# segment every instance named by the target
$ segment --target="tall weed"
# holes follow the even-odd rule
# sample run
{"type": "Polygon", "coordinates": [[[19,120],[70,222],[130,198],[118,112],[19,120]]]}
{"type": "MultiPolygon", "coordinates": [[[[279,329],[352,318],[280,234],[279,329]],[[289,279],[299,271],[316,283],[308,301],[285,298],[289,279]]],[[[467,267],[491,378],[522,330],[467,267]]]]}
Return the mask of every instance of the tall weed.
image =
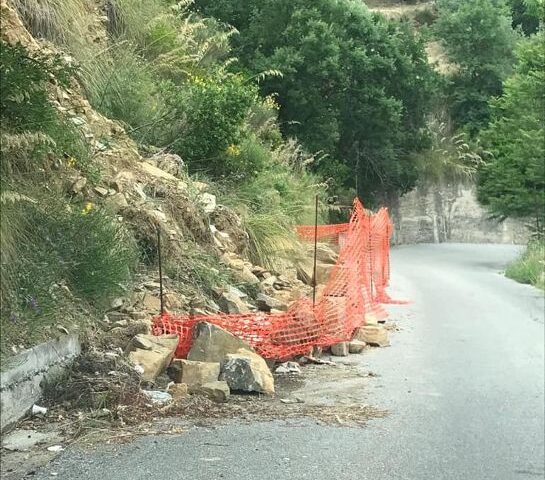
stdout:
{"type": "Polygon", "coordinates": [[[545,291],[545,240],[533,240],[526,248],[519,258],[509,265],[506,270],[506,276],[521,283],[530,284],[545,291]]]}

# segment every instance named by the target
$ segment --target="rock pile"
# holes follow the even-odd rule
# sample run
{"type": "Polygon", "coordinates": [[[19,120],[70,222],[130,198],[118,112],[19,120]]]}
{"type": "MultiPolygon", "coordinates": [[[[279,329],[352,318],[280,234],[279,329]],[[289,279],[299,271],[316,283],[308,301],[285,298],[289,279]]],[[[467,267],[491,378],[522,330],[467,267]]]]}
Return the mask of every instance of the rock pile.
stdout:
{"type": "Polygon", "coordinates": [[[242,392],[256,392],[270,395],[274,393],[274,378],[264,359],[242,340],[221,328],[206,322],[200,322],[194,328],[194,342],[187,359],[172,359],[178,343],[178,337],[174,335],[153,336],[140,334],[133,338],[126,350],[129,359],[140,373],[143,381],[154,382],[160,374],[166,371],[173,382],[169,387],[168,391],[174,400],[183,398],[188,394],[197,394],[204,395],[219,403],[228,401],[231,391],[242,392]]]}

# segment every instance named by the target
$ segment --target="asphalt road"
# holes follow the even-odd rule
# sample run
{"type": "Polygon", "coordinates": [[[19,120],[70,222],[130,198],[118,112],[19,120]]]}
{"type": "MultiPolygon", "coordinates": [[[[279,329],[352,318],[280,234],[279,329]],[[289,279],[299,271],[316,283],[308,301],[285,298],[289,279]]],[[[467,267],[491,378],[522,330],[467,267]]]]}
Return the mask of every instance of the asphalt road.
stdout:
{"type": "Polygon", "coordinates": [[[507,280],[499,272],[517,253],[515,246],[455,245],[410,245],[393,251],[393,295],[413,300],[412,305],[391,307],[392,316],[402,329],[393,336],[393,347],[375,350],[361,357],[366,366],[380,375],[366,393],[366,402],[389,409],[388,417],[375,419],[365,428],[326,427],[307,420],[239,425],[235,422],[215,429],[195,428],[177,437],[147,437],[126,445],[104,446],[93,451],[71,448],[34,478],[49,479],[54,472],[58,479],[140,480],[145,479],[246,480],[306,479],[433,480],[516,480],[544,478],[544,298],[536,289],[507,280]]]}

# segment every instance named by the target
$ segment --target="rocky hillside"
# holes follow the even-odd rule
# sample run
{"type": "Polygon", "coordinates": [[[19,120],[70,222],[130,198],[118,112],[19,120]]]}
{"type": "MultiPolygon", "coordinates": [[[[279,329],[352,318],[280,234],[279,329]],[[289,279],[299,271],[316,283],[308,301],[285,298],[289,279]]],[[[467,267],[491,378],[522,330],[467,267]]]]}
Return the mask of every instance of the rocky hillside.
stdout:
{"type": "MultiPolygon", "coordinates": [[[[92,169],[82,168],[70,157],[48,163],[45,179],[48,191],[55,191],[67,209],[81,208],[81,216],[103,213],[127,233],[136,250],[137,262],[131,274],[125,281],[93,302],[73,290],[68,279],[58,278],[53,288],[61,288],[65,295],[47,314],[41,310],[44,300],[37,296],[29,302],[15,291],[3,309],[2,353],[6,356],[52,335],[59,329],[78,330],[97,322],[102,328],[146,332],[153,316],[160,313],[157,234],[161,236],[165,289],[165,306],[168,311],[183,314],[210,314],[222,311],[232,313],[254,310],[284,310],[292,301],[309,292],[310,274],[304,260],[304,248],[292,242],[288,247],[301,258],[301,262],[286,261],[281,254],[265,267],[253,264],[250,258],[256,243],[237,212],[222,203],[215,184],[197,180],[189,175],[183,159],[177,155],[157,148],[140,146],[128,134],[125,126],[98,113],[89,102],[80,82],[73,76],[67,85],[50,76],[47,88],[49,100],[59,116],[77,129],[89,150],[92,169]],[[24,318],[24,311],[34,308],[32,319],[24,318]]],[[[64,67],[75,63],[71,53],[48,41],[36,39],[30,34],[13,4],[1,0],[2,40],[8,45],[22,45],[30,56],[58,57],[64,67]]],[[[96,2],[90,34],[95,42],[104,44],[107,33],[106,3],[96,2]]],[[[16,177],[2,192],[2,210],[6,211],[24,193],[34,206],[33,188],[13,194],[13,189],[21,185],[16,177]]],[[[93,274],[103,274],[97,266],[93,274]]],[[[93,233],[81,231],[80,236],[93,233]]]]}

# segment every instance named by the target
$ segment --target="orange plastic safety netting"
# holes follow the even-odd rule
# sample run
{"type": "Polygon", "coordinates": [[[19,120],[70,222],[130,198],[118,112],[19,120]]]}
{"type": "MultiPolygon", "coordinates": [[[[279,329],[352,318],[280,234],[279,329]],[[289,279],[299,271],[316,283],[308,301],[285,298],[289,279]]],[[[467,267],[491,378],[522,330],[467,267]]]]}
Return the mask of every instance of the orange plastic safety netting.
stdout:
{"type": "MultiPolygon", "coordinates": [[[[365,210],[356,198],[349,224],[318,226],[318,239],[333,241],[339,245],[339,256],[324,287],[320,289],[320,294],[315,304],[309,299],[301,299],[291,305],[287,312],[277,313],[254,312],[245,314],[222,314],[202,316],[177,316],[166,313],[155,318],[153,324],[153,334],[177,333],[181,339],[175,356],[182,358],[186,356],[192,344],[192,331],[195,324],[201,321],[209,322],[225,329],[249,343],[262,357],[280,360],[307,353],[315,346],[326,347],[339,342],[351,339],[355,329],[363,325],[370,316],[379,321],[388,315],[380,303],[392,303],[386,292],[390,275],[389,255],[392,224],[386,209],[381,209],[375,215],[365,210]]],[[[302,240],[315,240],[315,226],[301,226],[296,228],[302,240]]]]}

